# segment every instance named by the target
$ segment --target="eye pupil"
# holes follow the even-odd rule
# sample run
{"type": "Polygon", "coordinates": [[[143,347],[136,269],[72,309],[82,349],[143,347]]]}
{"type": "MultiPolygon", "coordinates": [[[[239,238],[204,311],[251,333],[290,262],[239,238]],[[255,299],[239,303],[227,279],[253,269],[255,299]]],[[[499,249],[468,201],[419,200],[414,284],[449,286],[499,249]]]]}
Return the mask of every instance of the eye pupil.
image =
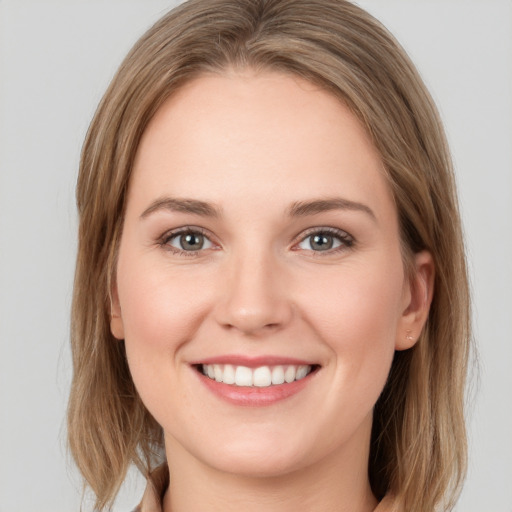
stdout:
{"type": "Polygon", "coordinates": [[[183,250],[187,250],[194,251],[199,250],[203,247],[204,243],[204,236],[200,234],[194,233],[187,233],[180,236],[180,244],[183,250]]]}
{"type": "Polygon", "coordinates": [[[331,249],[333,245],[333,237],[329,235],[323,234],[316,234],[311,237],[310,243],[313,250],[323,251],[331,249]]]}

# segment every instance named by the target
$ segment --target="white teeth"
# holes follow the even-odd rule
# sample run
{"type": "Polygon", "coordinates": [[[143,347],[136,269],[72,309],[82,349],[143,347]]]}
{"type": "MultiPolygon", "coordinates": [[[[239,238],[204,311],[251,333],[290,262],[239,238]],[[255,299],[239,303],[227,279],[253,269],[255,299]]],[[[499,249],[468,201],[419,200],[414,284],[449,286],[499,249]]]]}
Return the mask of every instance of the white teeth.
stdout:
{"type": "Polygon", "coordinates": [[[270,386],[272,382],[271,375],[271,369],[267,366],[263,366],[265,367],[260,367],[254,370],[253,375],[253,382],[254,386],[261,387],[266,387],[270,386]]]}
{"type": "Polygon", "coordinates": [[[262,366],[254,369],[243,366],[236,366],[228,364],[224,365],[220,364],[214,364],[212,365],[202,365],[202,373],[206,376],[213,380],[227,384],[245,387],[268,387],[272,385],[280,385],[286,383],[290,383],[305,378],[312,370],[312,365],[292,365],[262,366]]]}
{"type": "Polygon", "coordinates": [[[251,369],[243,366],[237,366],[235,373],[235,384],[238,386],[253,386],[253,373],[251,369]]]}
{"type": "Polygon", "coordinates": [[[307,369],[310,367],[303,365],[298,367],[296,374],[296,380],[300,380],[307,376],[309,370],[307,369]]]}
{"type": "Polygon", "coordinates": [[[223,378],[222,381],[227,384],[234,384],[235,382],[235,368],[231,365],[225,365],[224,368],[223,378]]]}
{"type": "Polygon", "coordinates": [[[292,366],[288,366],[285,372],[284,373],[284,378],[286,383],[290,383],[294,381],[296,376],[296,367],[292,366]]]}
{"type": "Polygon", "coordinates": [[[218,364],[214,365],[214,377],[217,382],[223,382],[223,370],[220,365],[216,365],[218,364]]]}
{"type": "Polygon", "coordinates": [[[276,385],[283,384],[285,381],[285,377],[284,370],[283,366],[277,366],[272,369],[272,384],[276,385]]]}

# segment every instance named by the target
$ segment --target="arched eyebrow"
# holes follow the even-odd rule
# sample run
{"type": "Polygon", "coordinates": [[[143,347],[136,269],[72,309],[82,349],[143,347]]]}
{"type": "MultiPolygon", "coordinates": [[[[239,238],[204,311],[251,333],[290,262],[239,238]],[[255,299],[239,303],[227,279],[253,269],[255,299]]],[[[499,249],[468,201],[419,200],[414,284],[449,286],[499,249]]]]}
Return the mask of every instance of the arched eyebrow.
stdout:
{"type": "Polygon", "coordinates": [[[375,215],[371,208],[362,203],[356,202],[342,198],[337,197],[331,198],[308,201],[302,201],[294,202],[290,207],[287,214],[292,217],[299,217],[313,215],[328,211],[337,210],[346,210],[359,211],[367,214],[375,221],[377,220],[375,215]]]}
{"type": "Polygon", "coordinates": [[[187,213],[207,217],[220,217],[220,209],[210,203],[193,199],[180,198],[164,197],[155,200],[144,211],[140,216],[141,220],[158,211],[166,211],[187,213]]]}
{"type": "MultiPolygon", "coordinates": [[[[373,211],[365,204],[348,200],[343,198],[329,198],[307,201],[300,201],[292,203],[287,212],[288,216],[293,217],[300,217],[318,214],[323,212],[335,210],[345,210],[360,211],[366,213],[376,222],[376,217],[373,211]]],[[[210,217],[219,218],[221,215],[221,210],[216,206],[207,202],[193,199],[181,198],[164,197],[155,200],[144,211],[139,217],[143,219],[158,211],[167,211],[193,214],[205,217],[210,217]]]]}

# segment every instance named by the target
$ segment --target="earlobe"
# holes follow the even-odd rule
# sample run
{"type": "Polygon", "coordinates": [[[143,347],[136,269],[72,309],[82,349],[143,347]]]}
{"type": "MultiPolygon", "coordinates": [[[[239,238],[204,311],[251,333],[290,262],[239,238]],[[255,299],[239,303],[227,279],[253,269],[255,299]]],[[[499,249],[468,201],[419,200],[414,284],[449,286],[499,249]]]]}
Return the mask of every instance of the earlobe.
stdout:
{"type": "Polygon", "coordinates": [[[433,295],[434,289],[435,266],[432,256],[429,251],[421,251],[414,256],[414,273],[407,284],[407,293],[404,294],[407,298],[397,332],[397,337],[395,345],[395,350],[405,350],[410,348],[416,343],[427,320],[433,295]]]}
{"type": "Polygon", "coordinates": [[[115,284],[112,287],[111,297],[110,312],[110,326],[111,332],[114,337],[119,340],[123,340],[125,336],[124,335],[124,326],[122,318],[121,309],[118,296],[117,287],[115,284]]]}

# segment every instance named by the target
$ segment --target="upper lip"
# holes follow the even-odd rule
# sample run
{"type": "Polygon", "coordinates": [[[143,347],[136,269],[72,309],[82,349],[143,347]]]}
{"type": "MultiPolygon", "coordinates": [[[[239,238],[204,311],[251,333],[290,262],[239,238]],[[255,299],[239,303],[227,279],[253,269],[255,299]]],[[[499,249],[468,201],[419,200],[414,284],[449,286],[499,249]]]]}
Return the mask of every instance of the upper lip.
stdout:
{"type": "Polygon", "coordinates": [[[221,355],[207,358],[191,362],[192,365],[229,364],[236,366],[243,366],[251,368],[255,368],[264,366],[293,365],[314,365],[315,363],[301,359],[295,358],[272,355],[266,355],[254,357],[234,354],[228,355],[221,355]]]}

